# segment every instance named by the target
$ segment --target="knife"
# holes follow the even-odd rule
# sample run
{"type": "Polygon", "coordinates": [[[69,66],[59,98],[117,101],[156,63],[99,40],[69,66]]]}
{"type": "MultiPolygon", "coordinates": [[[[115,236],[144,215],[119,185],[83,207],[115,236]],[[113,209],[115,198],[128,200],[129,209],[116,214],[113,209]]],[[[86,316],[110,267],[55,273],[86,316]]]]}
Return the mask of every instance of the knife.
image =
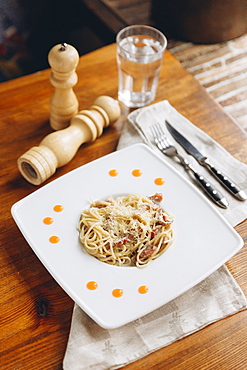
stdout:
{"type": "Polygon", "coordinates": [[[166,120],[166,125],[169,131],[176,141],[185,149],[187,153],[193,156],[198,162],[209,170],[211,174],[213,174],[230,193],[240,200],[246,200],[247,196],[243,189],[242,189],[236,184],[226,175],[220,170],[214,167],[214,166],[210,161],[208,157],[206,157],[197,149],[181,134],[166,120]]]}

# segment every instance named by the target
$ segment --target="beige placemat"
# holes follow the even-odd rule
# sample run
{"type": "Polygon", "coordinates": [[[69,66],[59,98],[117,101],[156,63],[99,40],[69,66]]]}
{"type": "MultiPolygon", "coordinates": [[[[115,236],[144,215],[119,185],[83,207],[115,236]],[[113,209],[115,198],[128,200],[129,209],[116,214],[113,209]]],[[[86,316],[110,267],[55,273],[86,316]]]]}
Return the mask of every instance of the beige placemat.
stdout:
{"type": "MultiPolygon", "coordinates": [[[[120,368],[196,331],[216,321],[238,312],[247,308],[247,301],[241,289],[226,267],[223,266],[202,282],[167,304],[145,316],[120,328],[108,330],[102,328],[97,324],[75,304],[73,314],[70,334],[63,364],[65,370],[104,370],[120,368]]],[[[157,121],[164,125],[164,117],[189,138],[193,137],[193,141],[206,155],[209,151],[216,164],[221,164],[224,157],[224,171],[247,191],[247,166],[234,158],[217,143],[176,111],[167,101],[164,101],[136,111],[129,115],[129,120],[126,124],[120,140],[118,149],[137,142],[144,142],[156,150],[152,143],[150,125],[157,121]]],[[[233,227],[245,219],[247,214],[247,202],[238,201],[227,195],[229,203],[229,210],[220,210],[233,227]]],[[[183,171],[179,164],[176,169],[183,171]]]]}

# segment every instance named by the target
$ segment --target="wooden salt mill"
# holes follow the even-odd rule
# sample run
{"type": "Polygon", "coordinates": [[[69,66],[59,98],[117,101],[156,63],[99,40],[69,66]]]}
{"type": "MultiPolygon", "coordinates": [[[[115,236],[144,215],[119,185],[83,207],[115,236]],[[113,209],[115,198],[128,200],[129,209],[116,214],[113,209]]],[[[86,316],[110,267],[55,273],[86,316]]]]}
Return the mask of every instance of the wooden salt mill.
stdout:
{"type": "Polygon", "coordinates": [[[30,149],[20,157],[19,157],[17,162],[18,168],[21,173],[26,180],[35,185],[39,185],[55,173],[56,169],[68,163],[73,158],[81,144],[86,142],[93,141],[102,134],[103,128],[116,121],[119,117],[121,112],[119,102],[108,96],[101,96],[96,99],[91,107],[87,110],[82,110],[72,118],[70,126],[62,130],[51,133],[44,138],[39,145],[30,149]]]}
{"type": "Polygon", "coordinates": [[[75,70],[79,62],[79,55],[76,49],[69,44],[63,43],[55,46],[51,49],[48,55],[48,61],[52,70],[50,77],[51,84],[55,87],[55,91],[52,96],[50,102],[50,125],[55,130],[63,129],[69,126],[71,118],[78,113],[79,104],[72,87],[77,83],[78,79],[75,70]]]}

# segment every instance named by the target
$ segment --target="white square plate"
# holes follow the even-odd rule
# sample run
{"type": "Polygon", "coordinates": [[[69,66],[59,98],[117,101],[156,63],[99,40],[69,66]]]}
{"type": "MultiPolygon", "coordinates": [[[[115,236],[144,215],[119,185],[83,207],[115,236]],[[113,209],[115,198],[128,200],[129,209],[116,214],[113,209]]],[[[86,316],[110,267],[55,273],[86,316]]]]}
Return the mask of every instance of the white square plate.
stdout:
{"type": "Polygon", "coordinates": [[[243,245],[242,239],[200,191],[162,158],[155,153],[144,144],[135,144],[85,165],[49,183],[13,205],[11,210],[14,219],[30,246],[50,273],[75,302],[93,319],[101,326],[108,329],[119,327],[148,313],[170,301],[201,281],[232,257],[243,245]],[[136,193],[149,196],[157,192],[162,193],[164,197],[161,205],[163,209],[171,212],[174,216],[175,239],[165,253],[145,268],[110,266],[85,253],[79,241],[77,226],[81,212],[90,206],[91,200],[102,199],[125,194],[136,193]],[[114,289],[121,289],[124,294],[120,297],[114,297],[112,293],[114,289]],[[97,289],[92,290],[87,287],[88,282],[97,282],[97,289]],[[145,285],[149,290],[144,294],[140,294],[138,288],[145,285]],[[164,180],[164,184],[158,186],[155,182],[156,178],[164,180]],[[58,237],[59,241],[55,243],[50,242],[50,237],[58,237]],[[53,211],[56,205],[63,206],[60,212],[53,211]],[[132,175],[132,170],[139,170],[141,175],[137,176],[132,175]],[[117,176],[109,175],[110,170],[117,170],[117,176]],[[51,224],[43,223],[46,218],[53,219],[51,224]]]}

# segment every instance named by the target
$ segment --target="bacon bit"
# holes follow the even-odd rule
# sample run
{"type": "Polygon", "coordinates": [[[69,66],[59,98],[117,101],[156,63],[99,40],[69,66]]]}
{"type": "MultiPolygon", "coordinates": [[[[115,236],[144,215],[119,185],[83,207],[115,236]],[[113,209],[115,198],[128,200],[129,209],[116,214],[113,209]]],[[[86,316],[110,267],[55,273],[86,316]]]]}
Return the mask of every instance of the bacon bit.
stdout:
{"type": "Polygon", "coordinates": [[[171,224],[172,222],[172,220],[169,220],[169,219],[168,215],[164,214],[163,215],[163,219],[166,224],[171,224]]]}
{"type": "Polygon", "coordinates": [[[137,210],[136,212],[142,213],[146,211],[146,210],[150,210],[151,206],[151,204],[144,204],[146,205],[142,204],[137,210]]]}
{"type": "Polygon", "coordinates": [[[108,250],[110,249],[110,243],[109,242],[105,245],[105,249],[108,250]]]}
{"type": "Polygon", "coordinates": [[[131,241],[135,240],[135,236],[133,234],[129,233],[127,233],[126,235],[125,233],[126,241],[131,241]]]}
{"type": "Polygon", "coordinates": [[[144,259],[149,256],[152,255],[157,248],[158,247],[154,245],[150,245],[148,246],[142,251],[140,255],[140,259],[144,259]]]}
{"type": "Polygon", "coordinates": [[[153,195],[148,197],[149,199],[153,201],[160,202],[163,200],[163,195],[160,193],[156,193],[153,195]]]}
{"type": "Polygon", "coordinates": [[[126,244],[127,240],[126,238],[123,239],[118,241],[113,244],[113,247],[121,247],[121,246],[126,244]]]}
{"type": "Polygon", "coordinates": [[[158,233],[160,229],[158,228],[154,229],[151,233],[151,239],[153,239],[158,233]]]}
{"type": "Polygon", "coordinates": [[[167,226],[170,222],[159,220],[158,220],[156,224],[159,225],[163,226],[167,226]]]}
{"type": "Polygon", "coordinates": [[[158,225],[167,226],[168,224],[172,224],[173,221],[168,219],[170,218],[165,214],[163,213],[161,216],[161,217],[157,222],[156,224],[158,225]]]}
{"type": "Polygon", "coordinates": [[[152,204],[152,210],[156,212],[156,215],[162,215],[164,211],[163,210],[160,206],[156,204],[152,204]]]}

